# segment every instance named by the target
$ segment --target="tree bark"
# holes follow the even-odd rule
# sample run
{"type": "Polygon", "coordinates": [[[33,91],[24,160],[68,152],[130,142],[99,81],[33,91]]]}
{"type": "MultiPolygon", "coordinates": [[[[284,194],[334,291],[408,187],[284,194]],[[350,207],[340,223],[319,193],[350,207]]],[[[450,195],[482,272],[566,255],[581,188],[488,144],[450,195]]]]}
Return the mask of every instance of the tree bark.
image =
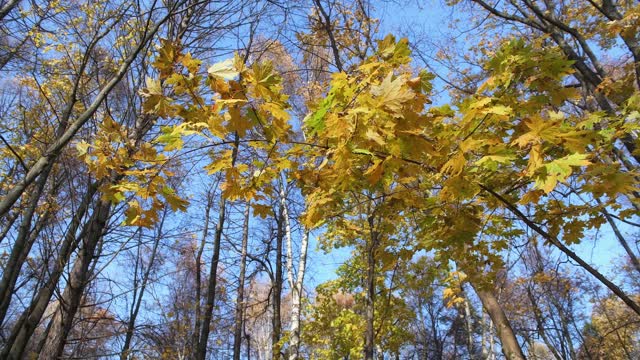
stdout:
{"type": "Polygon", "coordinates": [[[79,234],[76,237],[76,232],[80,225],[81,220],[98,188],[98,183],[90,185],[84,200],[74,216],[69,228],[60,248],[59,253],[50,276],[46,283],[32,300],[30,305],[22,314],[16,323],[7,341],[0,358],[11,359],[22,359],[25,348],[35,329],[41,320],[61,277],[68,260],[78,241],[81,241],[95,225],[100,215],[96,208],[91,218],[83,227],[79,234]]]}
{"type": "MultiPolygon", "coordinates": [[[[208,281],[207,296],[207,300],[205,305],[202,326],[195,353],[195,360],[205,360],[207,351],[208,340],[215,301],[215,291],[217,284],[217,270],[220,254],[220,246],[226,218],[226,199],[223,193],[220,196],[220,204],[219,215],[214,238],[214,246],[208,281]]],[[[234,147],[232,151],[232,156],[231,167],[234,167],[237,159],[239,147],[239,136],[237,132],[234,135],[234,147]]]]}
{"type": "Polygon", "coordinates": [[[299,354],[301,331],[301,301],[303,289],[304,277],[306,269],[306,260],[307,254],[309,233],[305,231],[301,243],[300,257],[297,276],[294,286],[292,288],[292,296],[291,315],[290,319],[291,323],[291,332],[289,344],[290,351],[289,354],[289,360],[295,360],[300,359],[299,354]]]}
{"type": "Polygon", "coordinates": [[[375,309],[374,307],[376,294],[375,283],[375,278],[376,274],[375,269],[375,251],[378,240],[378,234],[375,228],[373,215],[368,215],[368,221],[370,233],[370,237],[366,247],[366,265],[367,269],[366,284],[366,295],[365,316],[366,326],[365,335],[364,354],[365,360],[374,360],[375,339],[374,324],[374,319],[375,309]]]}
{"type": "Polygon", "coordinates": [[[28,206],[19,227],[18,234],[10,253],[9,258],[3,270],[2,278],[0,282],[0,325],[4,322],[5,317],[10,304],[15,285],[21,271],[23,265],[36,239],[39,232],[31,228],[33,218],[35,214],[38,203],[44,191],[52,166],[49,166],[37,181],[35,192],[29,198],[28,206]]]}
{"type": "Polygon", "coordinates": [[[281,331],[281,303],[283,283],[283,271],[282,254],[284,238],[284,210],[282,206],[279,207],[277,223],[276,244],[276,252],[274,282],[272,289],[272,309],[273,313],[272,322],[272,359],[276,360],[280,359],[280,353],[281,347],[280,343],[281,331]]]}
{"type": "Polygon", "coordinates": [[[508,360],[524,360],[526,359],[519,344],[511,326],[505,314],[493,293],[489,291],[479,288],[472,283],[472,286],[476,292],[482,303],[485,310],[488,314],[496,327],[498,337],[500,340],[503,353],[508,360]]]}
{"type": "Polygon", "coordinates": [[[199,343],[199,338],[201,330],[201,321],[202,323],[201,314],[201,301],[202,281],[201,277],[202,257],[208,234],[210,219],[210,212],[212,205],[212,189],[210,189],[207,194],[207,203],[205,209],[205,216],[203,229],[200,244],[196,258],[195,286],[196,295],[195,293],[194,326],[194,330],[192,339],[192,343],[197,346],[199,343]]]}
{"type": "Polygon", "coordinates": [[[236,303],[234,327],[234,334],[233,357],[234,360],[240,360],[241,354],[242,333],[244,314],[244,288],[245,284],[246,262],[248,242],[250,209],[250,203],[247,201],[244,213],[244,220],[242,234],[240,265],[238,286],[236,303]]]}
{"type": "MultiPolygon", "coordinates": [[[[43,171],[37,179],[34,191],[29,197],[29,201],[28,206],[19,227],[18,235],[11,251],[9,259],[4,269],[2,279],[0,283],[0,313],[0,324],[3,323],[10,303],[16,282],[25,261],[40,231],[32,231],[31,227],[33,218],[39,201],[43,194],[50,174],[53,169],[53,163],[49,163],[43,170],[43,171]]],[[[64,121],[56,128],[56,136],[62,136],[67,126],[64,121]]],[[[63,117],[70,115],[71,109],[66,107],[63,117]]],[[[76,88],[73,93],[71,98],[75,97],[76,88]]]]}
{"type": "Polygon", "coordinates": [[[20,0],[9,0],[5,5],[0,8],[0,21],[4,19],[4,18],[11,10],[17,6],[20,0]]]}
{"type": "Polygon", "coordinates": [[[62,357],[63,352],[66,340],[73,326],[73,321],[78,310],[82,304],[83,295],[92,275],[88,268],[94,260],[100,255],[95,253],[98,244],[102,238],[108,220],[110,216],[111,202],[101,200],[98,204],[97,209],[98,215],[95,221],[90,228],[84,240],[78,256],[69,275],[68,283],[59,302],[59,305],[49,325],[48,336],[38,358],[42,360],[54,360],[62,357]]]}
{"type": "Polygon", "coordinates": [[[614,220],[609,213],[605,209],[604,214],[614,233],[617,239],[629,257],[632,264],[637,272],[640,273],[640,262],[619,229],[614,220]]]}
{"type": "Polygon", "coordinates": [[[461,292],[464,298],[463,306],[464,306],[465,327],[467,334],[467,344],[469,356],[471,359],[475,358],[474,352],[473,339],[473,330],[471,314],[471,310],[469,302],[463,287],[461,285],[461,292]]]}
{"type": "Polygon", "coordinates": [[[297,277],[296,278],[293,262],[293,253],[292,234],[288,209],[286,203],[286,193],[283,185],[280,191],[280,199],[285,225],[285,232],[287,252],[287,273],[289,285],[291,289],[290,337],[289,342],[289,360],[295,360],[299,359],[299,353],[301,329],[301,299],[306,268],[306,261],[308,245],[308,239],[309,233],[305,231],[302,238],[298,265],[297,277]]]}

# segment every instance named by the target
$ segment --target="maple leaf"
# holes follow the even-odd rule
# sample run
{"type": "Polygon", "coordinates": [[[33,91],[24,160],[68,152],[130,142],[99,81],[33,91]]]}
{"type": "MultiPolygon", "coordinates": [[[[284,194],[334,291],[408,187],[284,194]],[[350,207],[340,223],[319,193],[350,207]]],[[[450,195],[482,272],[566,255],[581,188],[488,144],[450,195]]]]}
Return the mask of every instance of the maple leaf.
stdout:
{"type": "Polygon", "coordinates": [[[227,150],[219,157],[218,157],[208,165],[204,167],[206,168],[208,174],[211,175],[216,173],[220,171],[231,167],[232,159],[232,150],[227,150]]]}
{"type": "Polygon", "coordinates": [[[253,215],[261,218],[264,219],[273,214],[271,207],[266,205],[258,204],[251,204],[251,206],[253,210],[253,215]]]}
{"type": "Polygon", "coordinates": [[[158,136],[155,142],[161,143],[165,145],[165,150],[169,151],[177,149],[181,149],[184,143],[182,139],[183,131],[181,126],[165,126],[161,128],[162,135],[158,136]]]}
{"type": "Polygon", "coordinates": [[[182,56],[180,61],[184,67],[188,69],[189,73],[193,74],[197,73],[199,68],[202,63],[202,61],[197,59],[194,59],[191,54],[192,53],[187,53],[186,55],[182,56]]]}
{"type": "Polygon", "coordinates": [[[225,80],[232,80],[236,78],[239,74],[235,67],[235,62],[233,58],[231,58],[217,63],[208,68],[208,74],[215,78],[219,78],[225,80]]]}
{"type": "Polygon", "coordinates": [[[158,53],[155,58],[153,64],[154,67],[159,70],[161,78],[165,78],[173,72],[174,61],[176,56],[179,52],[177,45],[166,39],[160,39],[161,44],[158,48],[158,53]]]}
{"type": "Polygon", "coordinates": [[[162,194],[169,205],[173,211],[186,211],[187,207],[189,203],[188,201],[181,198],[177,195],[174,189],[170,187],[165,185],[162,189],[162,194]]]}
{"type": "Polygon", "coordinates": [[[332,106],[335,95],[334,91],[330,91],[328,95],[324,98],[320,105],[314,112],[307,115],[304,120],[305,125],[307,126],[311,134],[311,135],[316,134],[321,131],[325,129],[325,116],[332,106]]]}
{"type": "Polygon", "coordinates": [[[466,159],[462,152],[458,152],[450,158],[443,166],[441,170],[442,172],[450,175],[455,176],[461,173],[466,163],[466,159]]]}
{"type": "Polygon", "coordinates": [[[365,171],[364,175],[366,175],[368,180],[370,184],[374,185],[375,184],[379,181],[383,174],[384,170],[384,161],[380,159],[376,159],[372,165],[365,171]]]}
{"type": "Polygon", "coordinates": [[[544,165],[545,173],[536,179],[536,188],[542,189],[547,193],[551,192],[555,187],[558,182],[564,182],[572,173],[572,167],[579,167],[588,165],[592,163],[586,159],[588,155],[584,154],[575,153],[545,164],[544,165]]]}
{"type": "Polygon", "coordinates": [[[365,135],[367,139],[373,140],[375,142],[380,145],[384,145],[385,144],[385,140],[384,139],[375,129],[369,128],[367,130],[365,135]]]}
{"type": "Polygon", "coordinates": [[[290,116],[290,114],[285,110],[281,104],[279,104],[271,102],[268,102],[261,105],[261,108],[269,113],[275,118],[280,119],[285,121],[289,120],[290,116]]]}
{"type": "Polygon", "coordinates": [[[396,116],[401,116],[401,111],[404,103],[414,98],[415,94],[413,91],[403,86],[406,81],[401,77],[397,77],[394,81],[392,72],[391,71],[379,85],[372,86],[371,90],[371,94],[377,97],[380,105],[395,113],[396,116]]]}
{"type": "Polygon", "coordinates": [[[76,148],[78,152],[78,156],[82,157],[86,155],[90,146],[89,144],[83,141],[81,141],[76,144],[76,148]]]}

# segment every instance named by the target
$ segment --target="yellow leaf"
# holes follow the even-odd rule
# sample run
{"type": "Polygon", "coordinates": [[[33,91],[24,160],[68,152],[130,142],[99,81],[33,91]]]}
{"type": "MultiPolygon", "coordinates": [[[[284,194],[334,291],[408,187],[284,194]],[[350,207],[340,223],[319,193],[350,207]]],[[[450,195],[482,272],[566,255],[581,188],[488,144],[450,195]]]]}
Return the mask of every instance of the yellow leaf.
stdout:
{"type": "Polygon", "coordinates": [[[89,144],[83,141],[81,141],[76,144],[76,149],[78,150],[78,154],[81,158],[82,157],[87,154],[88,150],[90,146],[89,144]]]}
{"type": "Polygon", "coordinates": [[[413,99],[415,95],[413,91],[404,86],[405,81],[402,77],[398,77],[393,81],[393,72],[390,72],[380,85],[372,86],[371,93],[379,99],[379,104],[387,109],[398,113],[397,116],[401,116],[400,112],[404,103],[413,99]]]}
{"type": "Polygon", "coordinates": [[[380,179],[383,173],[384,169],[383,161],[379,159],[376,159],[373,164],[367,170],[367,171],[363,174],[367,176],[367,180],[372,184],[376,184],[380,179]]]}
{"type": "Polygon", "coordinates": [[[228,81],[236,78],[239,74],[234,65],[234,60],[235,59],[232,58],[219,62],[209,67],[208,72],[212,77],[223,79],[228,81]]]}
{"type": "Polygon", "coordinates": [[[251,204],[252,209],[253,207],[253,212],[254,216],[257,216],[264,219],[271,215],[272,214],[272,210],[270,206],[259,204],[251,204]]]}
{"type": "Polygon", "coordinates": [[[443,166],[441,172],[454,176],[455,176],[461,173],[466,163],[466,160],[462,152],[457,152],[454,156],[449,159],[443,166]]]}
{"type": "Polygon", "coordinates": [[[209,175],[215,174],[220,171],[231,167],[232,159],[232,150],[227,150],[222,153],[220,157],[216,158],[213,162],[206,166],[205,169],[209,175]]]}

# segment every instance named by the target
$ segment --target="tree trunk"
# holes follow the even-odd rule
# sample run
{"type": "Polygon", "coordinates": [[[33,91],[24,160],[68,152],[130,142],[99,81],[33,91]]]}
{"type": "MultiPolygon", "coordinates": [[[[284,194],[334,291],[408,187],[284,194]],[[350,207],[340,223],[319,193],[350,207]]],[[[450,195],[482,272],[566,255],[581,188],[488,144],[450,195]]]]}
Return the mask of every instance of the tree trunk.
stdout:
{"type": "Polygon", "coordinates": [[[530,287],[531,286],[527,286],[527,295],[530,301],[533,308],[532,311],[534,315],[534,318],[538,332],[538,334],[543,340],[543,341],[553,355],[555,359],[559,360],[563,359],[554,345],[550,342],[546,332],[543,316],[542,312],[537,304],[537,301],[530,287]]]}
{"type": "Polygon", "coordinates": [[[282,206],[279,207],[277,223],[276,246],[276,261],[273,287],[272,292],[272,307],[273,311],[272,326],[272,359],[276,360],[280,359],[280,353],[281,347],[280,343],[281,331],[281,304],[283,281],[282,251],[284,239],[284,210],[282,206]]]}
{"type": "Polygon", "coordinates": [[[221,240],[224,228],[226,207],[226,200],[221,193],[219,216],[214,238],[214,246],[211,264],[209,274],[207,293],[207,300],[205,304],[202,324],[195,355],[195,359],[200,360],[204,360],[206,356],[208,340],[215,301],[215,291],[217,284],[217,270],[219,261],[221,240]]]}
{"type": "Polygon", "coordinates": [[[32,300],[29,307],[23,312],[13,328],[0,357],[8,359],[21,359],[27,343],[41,319],[48,305],[71,254],[76,247],[78,242],[86,235],[93,223],[97,221],[98,213],[96,210],[91,218],[83,227],[79,234],[76,237],[76,233],[87,210],[99,186],[99,183],[93,183],[88,187],[86,195],[73,218],[62,243],[50,277],[32,300]]]}
{"type": "Polygon", "coordinates": [[[500,340],[503,353],[508,360],[524,360],[526,359],[519,344],[511,326],[505,314],[493,293],[489,291],[481,289],[473,284],[472,285],[481,301],[485,310],[488,314],[493,322],[496,326],[497,334],[500,340]]]}
{"type": "Polygon", "coordinates": [[[374,316],[375,310],[374,308],[376,292],[375,285],[375,251],[378,240],[378,235],[375,229],[373,215],[369,215],[368,220],[370,234],[370,238],[367,243],[366,252],[367,259],[366,264],[367,268],[366,287],[366,295],[365,316],[366,326],[365,335],[364,354],[365,360],[374,360],[375,339],[374,324],[374,316]]]}
{"type": "Polygon", "coordinates": [[[4,19],[4,18],[11,10],[17,6],[20,0],[9,0],[5,5],[0,8],[0,20],[4,19]]]}
{"type": "Polygon", "coordinates": [[[464,307],[465,327],[467,334],[467,344],[469,356],[471,359],[475,358],[474,352],[473,339],[473,330],[471,314],[471,310],[468,298],[465,293],[464,289],[461,285],[461,291],[464,297],[464,304],[463,302],[464,307]]]}
{"type": "Polygon", "coordinates": [[[302,239],[300,257],[296,281],[292,290],[291,319],[290,317],[291,325],[291,331],[289,345],[290,350],[289,355],[289,360],[295,360],[299,359],[299,353],[301,330],[301,300],[303,288],[304,276],[306,268],[306,258],[308,246],[308,239],[309,235],[306,231],[302,239]]]}
{"type": "Polygon", "coordinates": [[[245,284],[246,262],[248,242],[250,209],[250,203],[247,201],[244,213],[244,220],[242,234],[241,256],[240,261],[239,280],[237,294],[235,314],[234,333],[233,356],[233,360],[240,360],[241,354],[242,333],[244,313],[244,288],[245,284]]]}
{"type": "Polygon", "coordinates": [[[194,330],[192,338],[192,343],[196,346],[198,346],[201,329],[201,301],[202,281],[201,277],[202,257],[208,235],[210,219],[210,212],[212,205],[212,193],[213,189],[210,189],[207,194],[207,203],[205,209],[205,214],[204,225],[202,233],[201,240],[196,258],[195,281],[195,292],[196,290],[194,306],[195,306],[194,313],[194,330]]]}
{"type": "Polygon", "coordinates": [[[26,260],[37,237],[39,232],[31,228],[33,218],[36,212],[37,206],[46,186],[46,184],[53,166],[49,165],[38,179],[36,183],[36,189],[29,197],[28,206],[24,213],[22,221],[20,224],[17,236],[10,253],[9,258],[3,270],[2,278],[0,282],[0,324],[4,323],[4,319],[10,304],[16,283],[23,265],[26,260]]]}
{"type": "MultiPolygon", "coordinates": [[[[162,238],[162,232],[164,223],[166,216],[166,211],[165,209],[160,223],[158,227],[149,261],[143,275],[139,289],[139,293],[137,297],[135,296],[137,287],[135,283],[134,296],[132,307],[133,307],[127,323],[127,327],[124,344],[123,345],[120,356],[121,360],[127,360],[129,355],[131,342],[134,335],[136,321],[144,295],[155,260],[160,242],[162,238]]],[[[138,249],[143,245],[139,242],[138,249]]]]}
{"type": "MultiPolygon", "coordinates": [[[[222,193],[220,196],[220,205],[218,222],[216,226],[214,241],[214,246],[208,281],[207,296],[207,300],[205,305],[202,326],[195,353],[195,360],[205,360],[206,356],[208,340],[215,301],[215,291],[217,284],[217,269],[219,261],[221,240],[224,228],[226,216],[226,199],[222,193]]],[[[232,151],[232,156],[231,167],[234,167],[237,159],[239,143],[239,136],[237,132],[234,135],[234,147],[232,151]]]]}
{"type": "Polygon", "coordinates": [[[52,360],[61,358],[67,338],[73,326],[73,321],[78,310],[82,304],[82,299],[86,288],[92,275],[89,270],[89,266],[98,256],[96,249],[105,229],[107,221],[110,215],[111,202],[101,200],[98,204],[98,217],[89,230],[83,242],[83,245],[69,275],[68,283],[59,302],[59,305],[49,325],[48,337],[39,355],[39,359],[46,360],[52,360]]]}
{"type": "Polygon", "coordinates": [[[629,257],[632,264],[637,272],[640,273],[640,262],[637,257],[620,231],[614,220],[608,212],[604,211],[604,214],[614,233],[617,239],[629,257]]]}
{"type": "Polygon", "coordinates": [[[304,277],[306,269],[306,261],[308,246],[308,239],[309,233],[305,231],[302,238],[298,266],[297,278],[295,275],[295,270],[293,266],[293,255],[292,234],[288,209],[286,203],[286,193],[283,185],[280,191],[280,199],[285,225],[285,233],[287,249],[287,273],[290,289],[291,287],[291,307],[290,320],[291,326],[289,344],[289,360],[295,360],[299,359],[299,353],[301,329],[301,299],[303,288],[304,277]]]}

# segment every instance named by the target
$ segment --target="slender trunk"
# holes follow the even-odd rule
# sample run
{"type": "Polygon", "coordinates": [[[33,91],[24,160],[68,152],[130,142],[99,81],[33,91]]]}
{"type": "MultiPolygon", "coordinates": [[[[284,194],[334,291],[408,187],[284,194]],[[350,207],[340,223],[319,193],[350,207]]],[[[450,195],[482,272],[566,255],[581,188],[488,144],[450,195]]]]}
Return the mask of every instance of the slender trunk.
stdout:
{"type": "Polygon", "coordinates": [[[493,320],[489,317],[489,337],[490,335],[489,344],[489,355],[488,359],[491,360],[495,360],[496,357],[495,352],[495,338],[493,334],[494,334],[494,324],[493,320]]]}
{"type": "MultiPolygon", "coordinates": [[[[142,282],[139,288],[139,293],[136,300],[135,295],[134,298],[133,310],[127,323],[127,327],[124,344],[123,345],[120,356],[121,360],[127,360],[129,355],[131,342],[134,335],[136,321],[147,285],[149,280],[160,242],[162,238],[162,231],[166,215],[166,210],[165,210],[158,228],[148,264],[141,280],[142,282]]],[[[137,246],[142,246],[142,243],[137,246]]]]}
{"type": "Polygon", "coordinates": [[[15,211],[8,214],[3,225],[2,231],[0,231],[0,245],[6,237],[9,232],[12,228],[20,213],[19,211],[15,211]]]}
{"type": "Polygon", "coordinates": [[[280,343],[281,329],[281,303],[283,279],[282,252],[284,237],[284,211],[282,206],[279,206],[277,225],[276,244],[276,260],[274,281],[272,294],[273,298],[272,303],[273,314],[272,323],[272,359],[275,360],[280,359],[280,353],[281,347],[280,343]]]}
{"type": "Polygon", "coordinates": [[[108,220],[110,215],[111,206],[110,202],[101,200],[98,204],[98,210],[99,215],[85,238],[77,258],[69,275],[68,283],[59,302],[59,306],[54,315],[49,326],[49,335],[39,355],[39,359],[46,360],[52,360],[61,358],[67,338],[73,326],[73,321],[78,310],[81,305],[85,290],[91,278],[92,274],[89,268],[93,261],[100,255],[95,253],[97,247],[102,238],[108,220]]]}
{"type": "Polygon", "coordinates": [[[564,356],[572,359],[576,359],[577,358],[574,347],[572,337],[569,331],[569,321],[565,314],[565,310],[563,306],[559,303],[557,299],[551,292],[549,298],[552,304],[556,309],[558,316],[560,320],[560,328],[563,340],[562,339],[562,344],[566,344],[568,356],[564,356]]]}
{"type": "Polygon", "coordinates": [[[211,190],[207,193],[207,203],[205,209],[205,214],[204,225],[202,233],[201,240],[196,259],[195,266],[196,264],[195,275],[195,292],[196,290],[194,306],[195,304],[194,315],[195,320],[194,323],[194,329],[192,342],[196,347],[199,342],[199,338],[201,330],[201,324],[202,320],[201,316],[201,304],[202,278],[201,280],[202,257],[208,234],[210,219],[210,212],[212,205],[212,195],[211,190]]]}
{"type": "Polygon", "coordinates": [[[496,325],[497,335],[500,340],[503,353],[508,360],[516,359],[519,360],[524,360],[526,359],[519,344],[511,326],[505,314],[493,293],[489,291],[479,288],[472,283],[471,284],[481,301],[485,310],[496,325]]]}
{"type": "Polygon", "coordinates": [[[287,252],[287,273],[290,289],[291,287],[291,303],[290,324],[291,322],[289,345],[289,360],[295,360],[299,359],[299,353],[301,329],[301,299],[306,268],[306,260],[308,245],[308,232],[305,232],[302,239],[299,258],[297,278],[294,273],[292,235],[289,215],[286,203],[286,194],[283,185],[280,191],[280,201],[283,212],[287,252]]]}
{"type": "Polygon", "coordinates": [[[542,312],[538,306],[537,301],[530,287],[527,287],[527,294],[533,308],[533,312],[538,332],[543,341],[553,355],[555,359],[561,360],[562,358],[559,353],[555,346],[551,343],[546,333],[544,321],[543,317],[542,312]]]}
{"type": "Polygon", "coordinates": [[[481,346],[481,358],[483,359],[487,359],[488,357],[488,351],[485,347],[485,344],[487,339],[487,335],[491,335],[491,333],[487,331],[487,323],[485,320],[485,315],[483,311],[482,313],[481,322],[482,326],[481,333],[481,338],[480,342],[481,346]]]}
{"type": "Polygon", "coordinates": [[[612,229],[617,239],[622,246],[629,257],[630,260],[636,271],[640,272],[640,262],[637,257],[620,231],[614,220],[609,213],[605,211],[604,214],[612,229]]]}
{"type": "Polygon", "coordinates": [[[289,360],[295,360],[299,359],[299,352],[301,332],[301,302],[306,264],[308,245],[309,232],[305,232],[303,236],[301,244],[300,257],[296,281],[292,290],[291,320],[291,332],[289,345],[290,349],[289,356],[289,360]]]}
{"type": "MultiPolygon", "coordinates": [[[[6,286],[7,295],[0,302],[0,324],[4,321],[12,296],[16,288],[16,283],[20,273],[21,268],[28,256],[29,252],[27,249],[24,249],[18,261],[19,265],[12,269],[11,270],[7,269],[5,271],[7,275],[8,279],[6,286]]],[[[46,224],[52,212],[48,210],[38,220],[33,228],[28,235],[28,238],[25,245],[30,249],[33,245],[46,224]]],[[[38,278],[38,282],[45,281],[42,277],[38,278]]],[[[38,287],[36,284],[35,288],[37,291],[38,287]]]]}
{"type": "Polygon", "coordinates": [[[80,225],[82,220],[88,209],[93,197],[97,191],[99,184],[94,182],[88,188],[85,197],[76,212],[73,218],[60,247],[59,252],[49,279],[33,298],[28,308],[23,312],[13,328],[0,357],[7,359],[20,359],[26,346],[36,327],[42,318],[72,252],[76,248],[77,244],[86,234],[98,215],[95,211],[92,217],[83,227],[79,234],[76,237],[76,233],[80,225]]]}
{"type": "Polygon", "coordinates": [[[195,355],[195,359],[200,360],[204,360],[206,356],[208,340],[215,301],[215,292],[217,284],[217,271],[220,254],[220,247],[224,226],[226,214],[226,200],[222,194],[221,196],[218,222],[216,226],[212,259],[210,267],[207,291],[207,297],[204,309],[204,313],[195,355]]]}
{"type": "Polygon", "coordinates": [[[235,314],[234,333],[233,356],[233,360],[240,360],[241,354],[242,333],[244,313],[244,288],[245,284],[246,262],[248,242],[250,209],[250,203],[247,201],[244,213],[244,220],[242,234],[241,256],[240,260],[239,281],[237,294],[235,314]]]}
{"type": "MultiPolygon", "coordinates": [[[[207,349],[208,340],[213,311],[215,300],[215,291],[217,284],[217,269],[219,261],[220,251],[220,247],[226,216],[226,197],[221,192],[220,199],[220,205],[218,222],[216,226],[214,241],[214,246],[208,281],[207,296],[207,300],[205,305],[202,325],[200,334],[196,348],[195,355],[195,360],[205,360],[207,349]]],[[[234,167],[237,159],[239,143],[239,136],[237,132],[234,135],[234,147],[232,153],[231,167],[234,167]]]]}
{"type": "Polygon", "coordinates": [[[473,341],[473,329],[471,320],[471,311],[468,299],[465,293],[463,288],[461,287],[464,298],[464,305],[465,323],[467,335],[467,344],[468,348],[469,358],[475,358],[474,352],[473,341]]]}
{"type": "Polygon", "coordinates": [[[366,287],[366,295],[365,316],[366,326],[365,335],[364,354],[365,360],[374,360],[375,339],[374,326],[374,308],[376,291],[375,290],[375,251],[378,240],[378,235],[375,229],[373,215],[369,215],[368,220],[370,234],[370,238],[367,244],[366,253],[367,259],[366,264],[367,268],[366,287]]]}
{"type": "Polygon", "coordinates": [[[11,250],[9,258],[3,270],[3,274],[0,283],[0,325],[4,322],[5,316],[10,304],[15,285],[21,271],[23,265],[26,260],[37,237],[37,232],[32,233],[32,221],[36,211],[38,203],[45,189],[48,178],[53,166],[49,165],[38,179],[36,184],[36,188],[29,198],[28,204],[19,227],[18,234],[11,250]]]}

